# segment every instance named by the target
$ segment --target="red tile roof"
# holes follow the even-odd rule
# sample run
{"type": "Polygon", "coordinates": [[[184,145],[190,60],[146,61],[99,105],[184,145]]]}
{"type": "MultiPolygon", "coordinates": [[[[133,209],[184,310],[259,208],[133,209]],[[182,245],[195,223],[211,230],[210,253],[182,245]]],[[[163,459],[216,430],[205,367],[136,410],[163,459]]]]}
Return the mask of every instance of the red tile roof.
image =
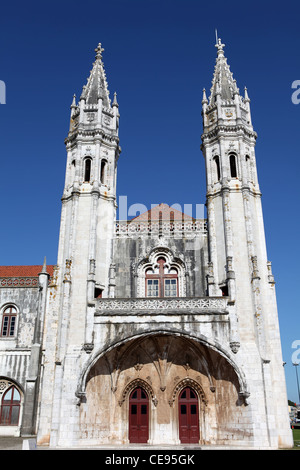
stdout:
{"type": "Polygon", "coordinates": [[[188,221],[192,221],[194,218],[189,215],[185,214],[179,210],[173,208],[167,204],[162,203],[147,211],[134,218],[129,221],[130,222],[148,221],[149,219],[154,220],[159,220],[161,213],[162,220],[170,221],[172,218],[176,221],[181,221],[183,220],[188,221]]]}
{"type": "MultiPolygon", "coordinates": [[[[40,272],[42,272],[43,265],[32,265],[30,266],[0,266],[0,277],[37,277],[40,272]]],[[[47,272],[51,277],[53,274],[53,270],[54,266],[52,265],[47,265],[47,272]]]]}

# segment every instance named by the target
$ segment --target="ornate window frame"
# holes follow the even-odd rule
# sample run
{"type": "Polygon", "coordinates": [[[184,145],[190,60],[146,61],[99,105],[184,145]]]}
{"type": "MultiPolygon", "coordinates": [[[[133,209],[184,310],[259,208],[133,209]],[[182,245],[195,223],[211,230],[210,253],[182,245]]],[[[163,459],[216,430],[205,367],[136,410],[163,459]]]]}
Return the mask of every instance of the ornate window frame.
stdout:
{"type": "Polygon", "coordinates": [[[205,407],[208,403],[208,402],[205,394],[202,387],[198,382],[193,379],[189,377],[186,377],[178,382],[173,389],[173,391],[168,401],[170,407],[173,407],[173,405],[176,399],[184,388],[189,387],[195,391],[197,395],[199,400],[204,403],[205,407]]]}
{"type": "Polygon", "coordinates": [[[186,270],[184,262],[179,258],[174,256],[174,255],[170,249],[165,247],[157,247],[152,250],[148,257],[143,259],[137,266],[137,298],[146,297],[146,271],[149,269],[153,269],[158,265],[157,260],[161,257],[165,258],[166,261],[165,266],[171,270],[173,268],[177,270],[178,276],[178,297],[186,297],[186,270]]]}
{"type": "Polygon", "coordinates": [[[158,402],[156,397],[150,384],[148,383],[144,380],[140,378],[137,378],[132,381],[126,385],[122,392],[121,397],[119,401],[119,406],[121,407],[125,401],[127,397],[129,397],[131,392],[136,388],[139,387],[143,388],[146,392],[148,394],[149,400],[151,400],[155,407],[156,407],[158,402]]]}

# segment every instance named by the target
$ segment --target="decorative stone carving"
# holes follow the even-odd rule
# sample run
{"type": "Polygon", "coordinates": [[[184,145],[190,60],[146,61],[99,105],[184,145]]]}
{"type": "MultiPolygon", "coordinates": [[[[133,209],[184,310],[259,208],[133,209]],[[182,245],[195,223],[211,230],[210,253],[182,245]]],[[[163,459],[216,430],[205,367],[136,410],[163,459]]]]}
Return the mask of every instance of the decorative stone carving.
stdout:
{"type": "Polygon", "coordinates": [[[196,381],[189,377],[187,377],[182,380],[174,387],[173,392],[168,402],[169,402],[170,407],[172,407],[175,401],[176,397],[180,392],[185,387],[189,386],[195,390],[198,395],[199,398],[206,406],[208,402],[204,392],[200,384],[196,381]]]}
{"type": "Polygon", "coordinates": [[[124,389],[121,395],[121,397],[119,401],[119,406],[122,406],[127,397],[134,388],[141,386],[145,390],[155,406],[157,406],[158,401],[154,394],[153,390],[150,384],[144,380],[139,378],[136,378],[136,379],[127,384],[124,389]]]}
{"type": "Polygon", "coordinates": [[[226,310],[227,304],[227,300],[222,297],[185,298],[157,298],[115,299],[101,298],[103,299],[97,299],[96,310],[96,314],[106,314],[113,313],[117,311],[127,311],[131,313],[138,314],[139,312],[160,311],[184,311],[191,313],[209,314],[210,313],[223,315],[228,313],[226,310]]]}
{"type": "Polygon", "coordinates": [[[238,351],[240,347],[240,343],[236,341],[232,341],[231,343],[230,341],[230,347],[233,353],[236,354],[238,351]]]}

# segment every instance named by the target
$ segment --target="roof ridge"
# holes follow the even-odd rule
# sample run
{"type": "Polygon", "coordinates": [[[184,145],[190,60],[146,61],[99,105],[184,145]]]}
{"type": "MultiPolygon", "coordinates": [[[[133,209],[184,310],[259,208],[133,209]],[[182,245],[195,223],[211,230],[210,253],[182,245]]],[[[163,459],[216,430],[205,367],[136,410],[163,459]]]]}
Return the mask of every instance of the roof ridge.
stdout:
{"type": "Polygon", "coordinates": [[[170,220],[171,211],[173,212],[174,220],[183,220],[181,219],[195,220],[193,217],[176,208],[171,206],[166,203],[161,203],[140,214],[132,219],[128,221],[129,223],[134,222],[140,220],[160,220],[160,211],[162,214],[162,220],[170,220]],[[155,217],[151,216],[152,215],[159,214],[155,217]],[[181,217],[178,217],[180,213],[181,217]],[[177,219],[176,217],[177,214],[177,219]]]}

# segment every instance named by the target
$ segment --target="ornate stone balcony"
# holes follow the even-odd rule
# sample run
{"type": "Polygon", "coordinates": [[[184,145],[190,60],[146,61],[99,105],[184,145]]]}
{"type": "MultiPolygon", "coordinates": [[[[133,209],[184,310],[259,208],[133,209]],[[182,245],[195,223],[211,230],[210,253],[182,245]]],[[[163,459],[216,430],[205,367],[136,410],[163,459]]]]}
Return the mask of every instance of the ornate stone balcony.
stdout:
{"type": "Polygon", "coordinates": [[[179,298],[132,298],[124,299],[108,298],[98,299],[96,302],[96,315],[120,315],[124,314],[128,315],[163,314],[171,314],[180,315],[184,314],[221,315],[226,315],[229,313],[227,309],[228,298],[224,297],[200,297],[194,298],[183,297],[179,298]]]}
{"type": "Polygon", "coordinates": [[[150,223],[145,221],[141,222],[129,221],[117,221],[115,229],[115,235],[118,237],[122,237],[139,236],[152,234],[153,235],[158,234],[161,230],[164,236],[170,235],[183,234],[186,236],[190,236],[201,233],[207,234],[207,221],[204,219],[199,219],[192,221],[178,221],[172,222],[164,220],[160,226],[159,221],[153,221],[150,223]]]}

